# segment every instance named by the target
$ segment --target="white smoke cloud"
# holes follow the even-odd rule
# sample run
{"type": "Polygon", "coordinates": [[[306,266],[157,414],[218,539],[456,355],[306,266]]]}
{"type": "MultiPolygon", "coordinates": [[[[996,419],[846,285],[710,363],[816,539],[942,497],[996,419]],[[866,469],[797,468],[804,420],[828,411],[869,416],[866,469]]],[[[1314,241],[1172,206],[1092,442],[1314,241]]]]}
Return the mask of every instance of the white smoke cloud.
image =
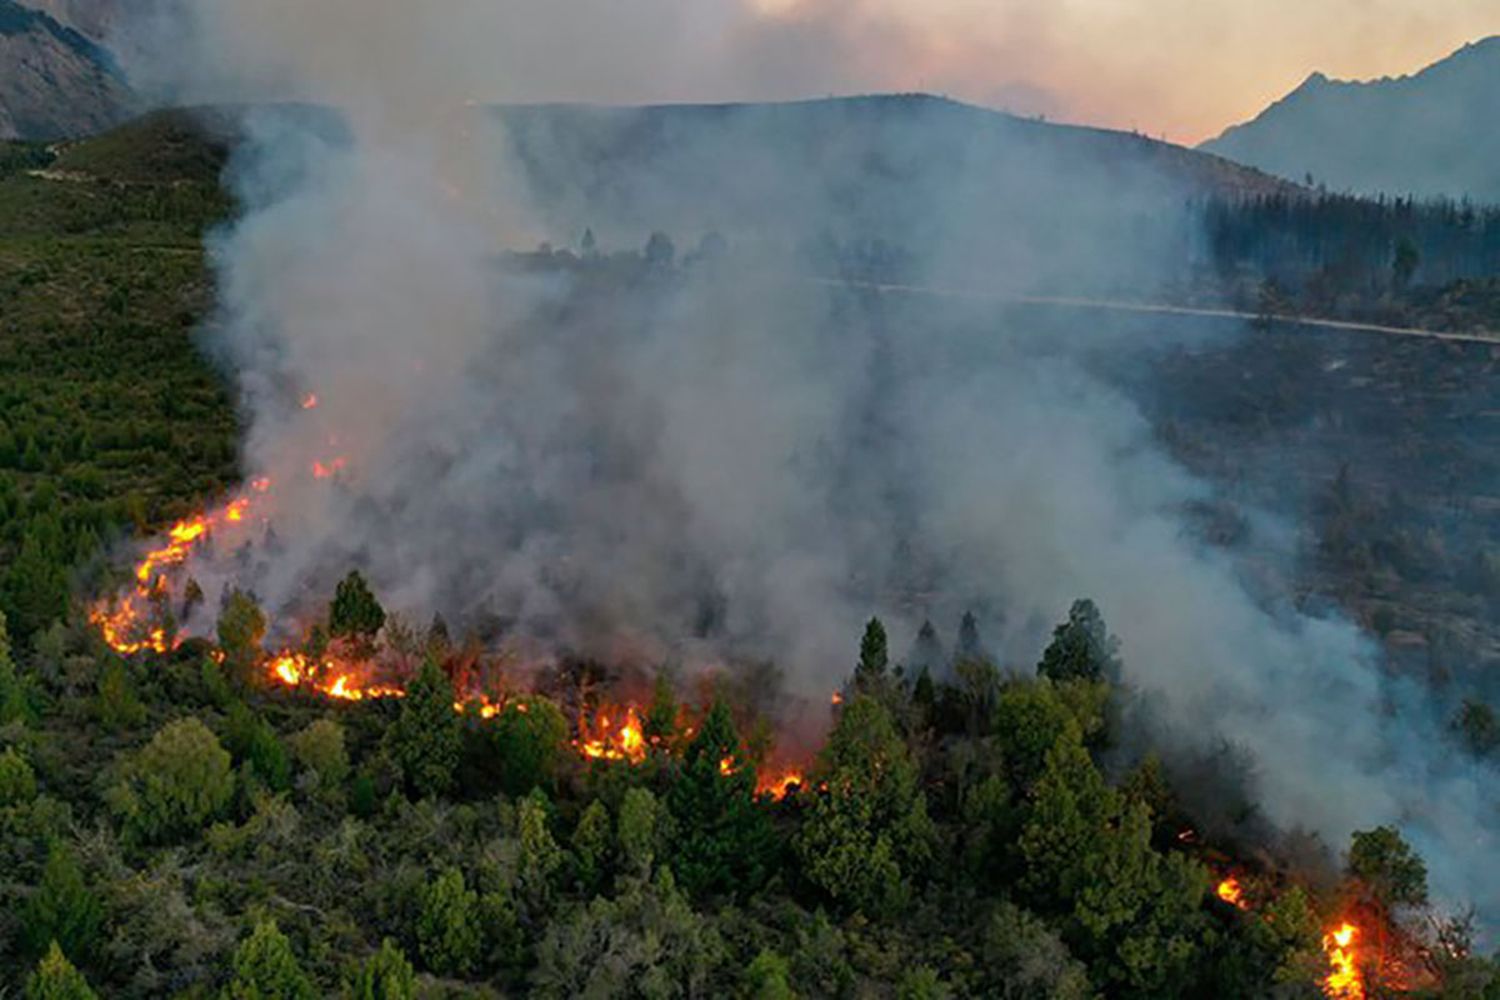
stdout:
{"type": "MultiPolygon", "coordinates": [[[[343,126],[307,109],[252,112],[235,176],[247,214],[215,241],[223,309],[215,342],[234,363],[250,420],[246,471],[276,479],[276,544],[194,569],[206,583],[245,580],[276,611],[321,601],[349,565],[364,566],[387,604],[405,611],[492,618],[515,635],[589,651],[684,657],[776,658],[802,694],[824,693],[846,673],[861,621],[879,612],[901,642],[927,614],[944,623],[976,605],[1010,662],[1033,663],[1048,625],[1079,595],[1094,596],[1126,642],[1129,678],[1207,740],[1221,736],[1249,749],[1258,765],[1256,790],[1273,822],[1312,827],[1337,845],[1354,829],[1390,821],[1414,833],[1443,892],[1500,913],[1500,889],[1488,865],[1494,802],[1477,774],[1451,761],[1418,706],[1383,683],[1374,650],[1351,625],[1266,610],[1244,590],[1229,559],[1191,541],[1177,511],[1210,489],[1162,456],[1136,406],[1077,365],[1070,349],[938,302],[874,304],[737,260],[725,271],[631,282],[502,275],[493,256],[541,211],[467,101],[510,97],[509,82],[560,64],[605,81],[661,68],[634,64],[576,65],[571,18],[628,38],[648,24],[633,5],[593,2],[523,26],[527,3],[227,2],[198,4],[185,59],[171,66],[179,94],[199,100],[293,99],[338,109],[343,126]],[[307,476],[312,461],[348,461],[335,486],[307,476]],[[309,390],[321,400],[309,414],[298,401],[309,390]]],[[[974,213],[972,176],[927,212],[931,271],[958,258],[942,230],[974,213]]],[[[797,206],[810,233],[843,177],[824,186],[768,185],[810,197],[797,206]]],[[[956,240],[964,256],[1005,250],[1004,228],[956,240]]],[[[687,42],[724,28],[707,12],[672,22],[687,42]]],[[[730,174],[742,165],[729,159],[704,166],[730,174]]],[[[1033,172],[1052,178],[1056,162],[1037,160],[1033,172]]],[[[1093,243],[1085,230],[1067,252],[1093,243]]]]}

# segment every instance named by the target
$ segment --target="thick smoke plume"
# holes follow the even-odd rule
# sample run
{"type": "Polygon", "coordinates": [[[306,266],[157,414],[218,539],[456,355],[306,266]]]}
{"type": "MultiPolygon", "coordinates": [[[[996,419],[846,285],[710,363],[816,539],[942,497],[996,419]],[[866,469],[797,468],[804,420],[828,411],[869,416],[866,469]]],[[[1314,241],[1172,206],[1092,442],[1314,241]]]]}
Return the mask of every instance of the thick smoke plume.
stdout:
{"type": "MultiPolygon", "coordinates": [[[[180,98],[305,103],[247,112],[232,178],[245,213],[214,240],[222,309],[208,337],[236,374],[247,416],[246,476],[273,480],[271,538],[192,567],[211,597],[230,583],[251,587],[282,623],[319,604],[350,566],[363,567],[387,605],[416,617],[438,612],[503,641],[659,662],[780,664],[793,691],[822,700],[847,672],[862,621],[879,613],[900,643],[928,617],[946,626],[974,607],[1000,661],[1026,668],[1073,598],[1093,596],[1125,643],[1127,681],[1179,725],[1157,737],[1179,746],[1228,740],[1252,755],[1256,794],[1273,824],[1312,829],[1337,846],[1356,828],[1400,824],[1427,855],[1439,891],[1500,915],[1490,777],[1452,760],[1420,693],[1392,687],[1371,644],[1351,625],[1266,606],[1243,587],[1231,558],[1195,543],[1180,511],[1211,492],[1162,454],[1135,404],[1085,371],[1076,353],[1130,350],[1092,337],[1032,338],[1021,325],[938,299],[883,299],[801,280],[796,265],[748,253],[678,271],[517,273],[497,266],[500,250],[536,237],[545,221],[489,118],[466,102],[506,97],[508,67],[491,65],[483,39],[508,31],[513,4],[266,1],[195,6],[187,60],[175,66],[180,98]]],[[[975,243],[965,227],[978,177],[930,203],[921,271],[938,274],[954,250],[942,237],[949,225],[967,257],[1005,245],[1004,230],[975,243]]],[[[1079,271],[1098,272],[1087,231],[1070,234],[1079,271]]],[[[839,208],[800,203],[809,233],[839,208]]],[[[744,165],[727,158],[703,167],[730,176],[744,165]]],[[[860,171],[857,158],[829,169],[860,171]]]]}

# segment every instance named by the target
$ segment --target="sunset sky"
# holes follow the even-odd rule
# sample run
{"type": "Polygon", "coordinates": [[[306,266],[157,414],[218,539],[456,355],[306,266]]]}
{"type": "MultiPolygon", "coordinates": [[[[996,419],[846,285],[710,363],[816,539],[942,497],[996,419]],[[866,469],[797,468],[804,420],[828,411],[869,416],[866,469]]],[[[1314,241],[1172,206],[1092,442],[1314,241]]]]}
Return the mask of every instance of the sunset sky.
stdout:
{"type": "MultiPolygon", "coordinates": [[[[329,81],[343,81],[358,95],[380,86],[403,98],[437,85],[471,101],[585,101],[615,103],[791,99],[866,92],[927,91],[1016,112],[1145,132],[1193,144],[1253,116],[1318,70],[1336,78],[1357,79],[1413,73],[1474,40],[1500,33],[1500,0],[566,0],[445,0],[436,19],[430,6],[405,0],[266,0],[244,5],[219,1],[216,35],[206,40],[200,75],[236,80],[244,94],[289,96],[288,81],[322,80],[306,96],[327,100],[329,81]],[[306,30],[309,23],[326,18],[341,30],[324,34],[306,30]],[[246,51],[258,55],[242,67],[234,61],[246,51]]],[[[180,49],[174,26],[169,52],[180,49]]]]}
{"type": "Polygon", "coordinates": [[[983,103],[1079,121],[1129,128],[1194,143],[1254,114],[1301,83],[1315,69],[1337,78],[1368,78],[1414,72],[1469,42],[1500,32],[1500,0],[786,0],[753,0],[772,36],[780,29],[788,46],[795,44],[795,29],[826,32],[837,43],[827,47],[831,90],[853,86],[940,91],[983,103]]]}

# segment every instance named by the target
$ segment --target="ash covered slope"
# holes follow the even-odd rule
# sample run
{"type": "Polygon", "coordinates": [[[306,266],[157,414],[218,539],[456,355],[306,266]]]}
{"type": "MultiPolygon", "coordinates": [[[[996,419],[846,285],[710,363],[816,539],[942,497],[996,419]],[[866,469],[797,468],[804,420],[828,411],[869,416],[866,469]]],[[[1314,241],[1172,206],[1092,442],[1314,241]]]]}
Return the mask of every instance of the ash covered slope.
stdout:
{"type": "Polygon", "coordinates": [[[128,114],[132,104],[131,91],[105,49],[45,14],[9,0],[0,0],[0,138],[48,139],[93,133],[120,121],[128,114]]]}
{"type": "Polygon", "coordinates": [[[1493,125],[1500,117],[1500,35],[1470,45],[1413,76],[1365,82],[1334,81],[1317,72],[1300,87],[1249,123],[1234,127],[1199,148],[1287,177],[1301,178],[1308,174],[1333,189],[1369,194],[1463,197],[1500,203],[1500,137],[1493,125]]]}
{"type": "Polygon", "coordinates": [[[744,105],[678,105],[624,108],[549,105],[503,107],[496,110],[549,239],[569,240],[590,226],[603,243],[632,241],[657,228],[679,238],[718,229],[738,243],[877,245],[898,262],[921,261],[923,273],[900,273],[902,279],[997,282],[1024,289],[1108,282],[1127,286],[1159,273],[1158,260],[1183,258],[1198,236],[1185,210],[1188,200],[1202,195],[1291,189],[1282,181],[1209,155],[1127,133],[1048,124],[919,94],[744,105]],[[1127,266],[1151,256],[1150,268],[1127,266]]]}

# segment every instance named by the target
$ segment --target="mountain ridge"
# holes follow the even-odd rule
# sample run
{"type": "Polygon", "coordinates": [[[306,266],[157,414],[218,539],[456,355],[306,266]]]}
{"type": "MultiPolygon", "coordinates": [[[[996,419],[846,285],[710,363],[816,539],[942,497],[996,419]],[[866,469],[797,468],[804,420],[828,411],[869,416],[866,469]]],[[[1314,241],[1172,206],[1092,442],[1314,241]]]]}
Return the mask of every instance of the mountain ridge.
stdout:
{"type": "Polygon", "coordinates": [[[1488,134],[1491,123],[1500,117],[1500,35],[1468,43],[1451,55],[1412,74],[1361,81],[1337,80],[1317,71],[1250,121],[1232,127],[1197,148],[1285,177],[1302,178],[1309,175],[1330,188],[1360,194],[1450,198],[1500,202],[1500,140],[1488,134]]]}
{"type": "Polygon", "coordinates": [[[102,46],[41,10],[12,0],[0,0],[0,138],[47,140],[91,134],[121,122],[135,106],[131,91],[114,59],[102,46]]]}

